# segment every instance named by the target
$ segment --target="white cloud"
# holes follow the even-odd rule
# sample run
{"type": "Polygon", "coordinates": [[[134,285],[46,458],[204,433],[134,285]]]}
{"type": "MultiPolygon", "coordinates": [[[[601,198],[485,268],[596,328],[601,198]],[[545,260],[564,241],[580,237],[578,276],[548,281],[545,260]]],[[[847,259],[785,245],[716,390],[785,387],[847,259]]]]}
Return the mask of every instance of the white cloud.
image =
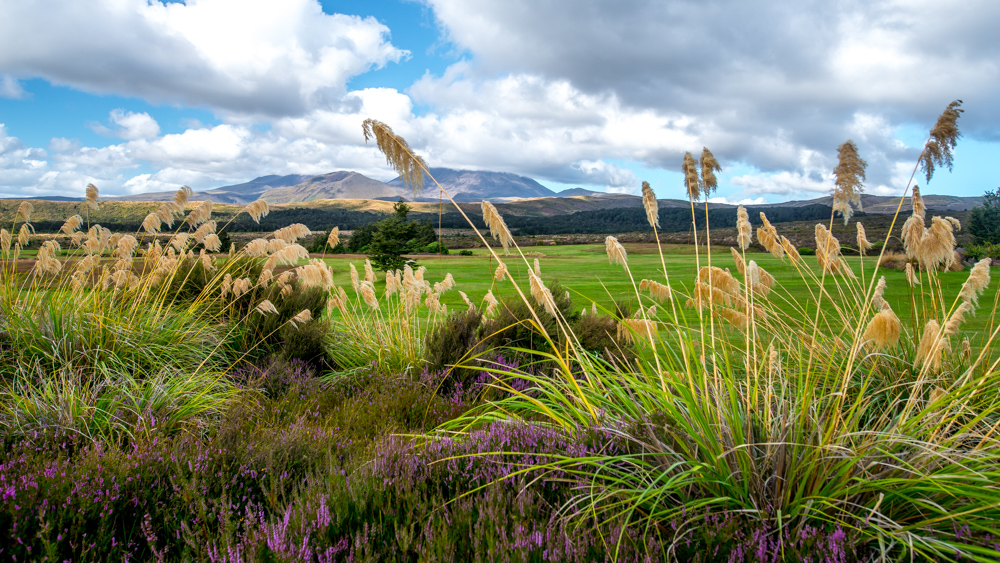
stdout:
{"type": "Polygon", "coordinates": [[[7,2],[0,4],[0,71],[39,78],[93,92],[139,96],[148,100],[211,107],[221,112],[243,115],[299,115],[314,108],[335,106],[342,97],[348,78],[408,56],[387,40],[389,29],[372,18],[323,13],[317,0],[206,0],[166,4],[153,0],[126,0],[91,2],[69,2],[41,0],[34,2],[7,2]]]}
{"type": "Polygon", "coordinates": [[[90,127],[96,132],[103,135],[112,136],[127,140],[155,138],[160,132],[159,124],[147,113],[135,113],[116,108],[109,113],[109,122],[117,127],[112,129],[100,124],[94,124],[90,127]]]}
{"type": "Polygon", "coordinates": [[[719,203],[733,205],[762,205],[767,203],[767,201],[764,197],[750,198],[729,198],[720,196],[710,198],[708,202],[715,203],[719,203]]]}

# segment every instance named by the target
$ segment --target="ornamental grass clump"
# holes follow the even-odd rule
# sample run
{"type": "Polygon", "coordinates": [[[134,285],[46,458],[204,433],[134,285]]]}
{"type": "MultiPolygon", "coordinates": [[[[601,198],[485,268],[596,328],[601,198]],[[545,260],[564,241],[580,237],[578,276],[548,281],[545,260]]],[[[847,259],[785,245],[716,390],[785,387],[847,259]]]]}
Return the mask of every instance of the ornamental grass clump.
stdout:
{"type": "MultiPolygon", "coordinates": [[[[1000,532],[1000,445],[995,429],[1000,422],[1000,376],[995,341],[1000,329],[993,319],[974,346],[954,343],[984,281],[981,268],[960,293],[945,291],[937,271],[953,256],[955,222],[942,218],[924,227],[922,203],[914,194],[914,221],[902,230],[909,252],[921,267],[922,284],[915,284],[911,322],[902,322],[884,298],[896,282],[879,283],[882,257],[845,258],[829,224],[815,227],[817,265],[803,261],[797,249],[766,220],[756,234],[763,247],[793,268],[795,280],[769,277],[739,249],[735,276],[706,253],[681,301],[697,309],[697,321],[661,319],[648,313],[654,287],[660,298],[674,294],[666,277],[635,284],[636,313],[619,318],[620,336],[629,333],[638,355],[628,363],[590,354],[574,339],[572,323],[549,303],[545,284],[527,261],[528,291],[516,290],[527,311],[548,311],[555,327],[535,326],[542,338],[564,343],[530,355],[551,368],[530,380],[531,391],[510,393],[443,427],[460,437],[475,426],[511,419],[572,435],[582,428],[614,432],[624,448],[612,454],[566,455],[524,468],[567,472],[589,483],[562,506],[565,516],[582,524],[624,517],[625,526],[609,543],[624,546],[634,530],[665,546],[668,553],[680,553],[708,514],[747,521],[778,554],[787,552],[807,529],[835,535],[848,529],[857,559],[995,560],[1000,554],[993,540],[1000,532]],[[808,296],[801,299],[784,289],[786,282],[806,286],[808,296]]],[[[861,194],[865,166],[852,142],[841,145],[834,197],[838,213],[850,215],[861,194]]],[[[701,168],[688,152],[681,167],[696,233],[693,202],[711,191],[718,164],[706,149],[701,168]]],[[[919,160],[928,170],[944,161],[958,136],[956,104],[950,105],[919,160]]],[[[425,165],[398,141],[387,159],[426,171],[425,165]]],[[[611,236],[606,243],[609,260],[633,276],[624,251],[611,236]]],[[[864,228],[858,229],[859,249],[868,250],[864,228]]],[[[900,236],[895,220],[888,236],[900,236]]],[[[479,236],[497,260],[488,240],[479,236]]]]}

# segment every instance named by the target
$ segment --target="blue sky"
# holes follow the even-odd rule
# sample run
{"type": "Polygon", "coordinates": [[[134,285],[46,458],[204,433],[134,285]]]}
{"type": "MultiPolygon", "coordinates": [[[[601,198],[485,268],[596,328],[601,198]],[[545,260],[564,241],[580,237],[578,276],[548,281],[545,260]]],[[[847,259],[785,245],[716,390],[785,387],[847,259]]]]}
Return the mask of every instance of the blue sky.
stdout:
{"type": "Polygon", "coordinates": [[[264,174],[321,173],[348,168],[385,181],[394,176],[378,153],[361,139],[360,122],[370,116],[390,124],[435,166],[506,171],[529,176],[556,190],[578,187],[635,194],[644,179],[664,198],[683,194],[678,171],[684,152],[711,148],[724,167],[717,196],[729,201],[778,201],[819,197],[830,189],[837,145],[850,137],[869,163],[867,192],[883,195],[901,194],[929,128],[951,99],[966,100],[953,172],[939,171],[924,192],[974,196],[1000,185],[994,161],[1000,148],[1000,51],[989,22],[1000,21],[1000,4],[986,0],[922,2],[875,1],[860,5],[804,1],[791,11],[773,2],[728,0],[636,2],[548,0],[428,0],[394,1],[238,0],[78,2],[40,0],[0,6],[0,197],[80,194],[90,181],[111,195],[176,189],[180,184],[205,189],[245,181],[264,174]]]}

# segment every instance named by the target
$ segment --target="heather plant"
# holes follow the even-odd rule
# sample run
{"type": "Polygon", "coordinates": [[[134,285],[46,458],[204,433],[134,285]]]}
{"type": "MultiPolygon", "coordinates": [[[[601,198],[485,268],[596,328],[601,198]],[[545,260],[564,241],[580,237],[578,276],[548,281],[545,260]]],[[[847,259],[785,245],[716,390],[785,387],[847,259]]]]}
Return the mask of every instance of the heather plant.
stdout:
{"type": "MultiPolygon", "coordinates": [[[[954,219],[933,217],[928,227],[919,191],[913,187],[913,214],[899,231],[894,222],[878,255],[867,256],[870,243],[859,228],[860,272],[844,258],[830,225],[816,225],[815,266],[764,217],[756,235],[761,247],[792,265],[809,298],[800,301],[745,253],[753,234],[744,211],[738,223],[739,247],[722,267],[708,254],[685,292],[670,278],[635,280],[624,248],[613,236],[606,240],[609,262],[620,265],[635,289],[636,313],[619,319],[619,329],[639,350],[636,361],[617,362],[587,354],[536,266],[530,273],[527,293],[508,274],[502,258],[481,233],[480,238],[499,265],[497,279],[510,279],[539,335],[551,346],[532,355],[554,367],[547,377],[529,377],[528,391],[507,393],[444,428],[457,433],[512,417],[572,436],[582,428],[616,432],[624,447],[615,453],[565,457],[524,468],[525,473],[542,468],[565,471],[590,483],[562,506],[567,517],[578,522],[624,520],[614,545],[627,546],[630,530],[658,530],[677,525],[664,549],[676,554],[707,517],[744,522],[770,558],[785,557],[807,537],[822,537],[830,559],[919,557],[943,560],[995,560],[1000,498],[996,436],[998,376],[994,340],[1000,329],[992,320],[985,334],[963,336],[961,327],[989,283],[989,262],[980,260],[957,295],[945,292],[938,272],[954,265],[954,219]],[[911,323],[903,323],[883,297],[890,289],[878,270],[891,236],[900,236],[908,259],[907,280],[913,300],[911,323]],[[699,319],[691,326],[679,309],[694,308],[699,319]],[[539,317],[544,310],[556,321],[548,327],[539,317]]],[[[834,198],[837,212],[850,215],[863,188],[865,165],[852,142],[841,145],[834,198]]],[[[918,160],[929,180],[936,166],[950,166],[961,102],[955,102],[942,114],[918,160]]],[[[390,128],[368,119],[363,126],[401,176],[417,178],[427,167],[390,128]]],[[[686,155],[683,167],[695,230],[694,201],[710,192],[718,165],[706,149],[700,172],[693,156],[686,155]]],[[[484,201],[483,218],[504,253],[513,248],[531,269],[496,210],[484,201]]],[[[644,197],[651,225],[655,230],[655,197],[644,197]]]]}

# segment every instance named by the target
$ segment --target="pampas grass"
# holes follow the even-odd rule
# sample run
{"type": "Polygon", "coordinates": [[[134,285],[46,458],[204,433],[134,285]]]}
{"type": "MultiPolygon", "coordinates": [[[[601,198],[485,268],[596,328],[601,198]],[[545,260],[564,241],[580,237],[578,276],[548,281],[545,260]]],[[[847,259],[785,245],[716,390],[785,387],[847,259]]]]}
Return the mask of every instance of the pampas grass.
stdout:
{"type": "MultiPolygon", "coordinates": [[[[613,265],[617,264],[627,268],[628,263],[627,254],[623,246],[618,241],[616,237],[611,236],[607,236],[605,241],[606,251],[609,261],[613,265]]],[[[540,275],[537,271],[535,275],[540,275]]]]}
{"type": "Polygon", "coordinates": [[[861,210],[861,196],[866,178],[865,171],[867,164],[859,155],[857,147],[853,141],[849,140],[838,146],[838,164],[833,171],[835,179],[835,186],[833,194],[833,213],[841,212],[846,226],[853,213],[853,206],[861,210]]]}
{"type": "Polygon", "coordinates": [[[660,228],[658,213],[658,204],[654,193],[649,183],[643,180],[642,185],[642,198],[643,206],[647,216],[647,220],[652,228],[656,229],[660,228]]]}
{"type": "Polygon", "coordinates": [[[483,220],[489,229],[491,234],[501,245],[505,254],[509,254],[509,247],[514,244],[514,240],[502,217],[493,205],[485,199],[482,203],[483,220]]]}
{"type": "Polygon", "coordinates": [[[388,125],[372,119],[366,119],[362,125],[365,142],[374,138],[378,147],[385,157],[388,164],[399,173],[405,185],[410,188],[415,195],[423,192],[423,172],[427,168],[422,158],[414,154],[404,139],[396,135],[388,125]]]}
{"type": "Polygon", "coordinates": [[[935,125],[930,132],[930,137],[925,146],[920,158],[919,162],[924,171],[927,181],[930,181],[937,167],[946,166],[950,172],[953,166],[953,151],[961,135],[956,122],[964,110],[960,108],[963,100],[956,100],[951,102],[939,117],[935,125]]]}

